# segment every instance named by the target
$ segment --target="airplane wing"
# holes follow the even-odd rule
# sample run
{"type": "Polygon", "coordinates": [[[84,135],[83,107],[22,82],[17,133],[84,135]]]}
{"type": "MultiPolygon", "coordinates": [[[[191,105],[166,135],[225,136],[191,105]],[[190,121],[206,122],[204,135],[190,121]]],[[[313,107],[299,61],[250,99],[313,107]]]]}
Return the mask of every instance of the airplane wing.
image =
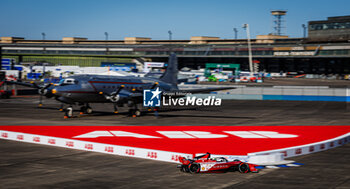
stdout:
{"type": "Polygon", "coordinates": [[[126,97],[136,98],[141,96],[141,98],[143,94],[141,93],[143,92],[137,91],[132,91],[124,89],[122,89],[118,94],[122,96],[128,96],[126,97]]]}
{"type": "Polygon", "coordinates": [[[13,84],[20,85],[33,88],[39,88],[37,86],[32,83],[17,82],[15,81],[4,81],[9,84],[13,84]]]}
{"type": "Polygon", "coordinates": [[[126,99],[131,100],[138,103],[142,102],[143,98],[143,93],[140,91],[131,91],[124,89],[120,89],[122,90],[115,92],[117,93],[108,94],[106,98],[112,100],[110,99],[114,99],[112,98],[117,96],[115,95],[119,95],[120,97],[121,98],[125,100],[126,99]]]}
{"type": "Polygon", "coordinates": [[[135,92],[131,94],[130,93],[130,97],[135,98],[143,98],[143,93],[139,92],[135,92]]]}

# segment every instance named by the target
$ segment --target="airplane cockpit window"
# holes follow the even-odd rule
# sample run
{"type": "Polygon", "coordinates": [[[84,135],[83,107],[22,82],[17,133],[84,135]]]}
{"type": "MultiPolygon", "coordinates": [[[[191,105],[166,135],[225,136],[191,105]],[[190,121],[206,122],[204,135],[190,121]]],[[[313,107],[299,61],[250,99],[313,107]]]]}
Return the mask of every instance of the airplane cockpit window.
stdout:
{"type": "Polygon", "coordinates": [[[66,78],[68,79],[62,79],[59,83],[59,85],[71,85],[76,84],[79,82],[77,81],[76,80],[71,78],[66,78]]]}

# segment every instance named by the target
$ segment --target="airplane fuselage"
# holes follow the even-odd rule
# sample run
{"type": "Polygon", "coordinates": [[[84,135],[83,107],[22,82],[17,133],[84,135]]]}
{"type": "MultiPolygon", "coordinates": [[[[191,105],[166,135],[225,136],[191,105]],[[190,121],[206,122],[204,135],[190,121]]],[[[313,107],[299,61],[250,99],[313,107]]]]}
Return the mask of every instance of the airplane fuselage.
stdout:
{"type": "Polygon", "coordinates": [[[169,91],[176,90],[177,87],[167,83],[165,83],[154,78],[138,77],[112,76],[90,75],[81,75],[77,76],[73,76],[65,79],[65,80],[70,82],[62,83],[54,89],[57,91],[55,95],[59,96],[57,100],[67,103],[72,103],[76,102],[81,103],[105,103],[112,102],[105,97],[112,94],[122,87],[122,90],[119,95],[120,99],[117,103],[125,103],[124,100],[126,100],[135,93],[139,94],[143,92],[144,89],[151,89],[158,82],[157,86],[163,91],[169,91]]]}

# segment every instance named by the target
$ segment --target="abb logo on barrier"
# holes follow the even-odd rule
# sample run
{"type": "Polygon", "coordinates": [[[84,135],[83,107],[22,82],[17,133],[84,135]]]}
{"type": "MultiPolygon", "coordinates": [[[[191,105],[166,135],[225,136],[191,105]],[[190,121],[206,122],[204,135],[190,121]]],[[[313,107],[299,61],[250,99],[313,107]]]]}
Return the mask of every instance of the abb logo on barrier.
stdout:
{"type": "Polygon", "coordinates": [[[85,144],[84,148],[88,150],[93,150],[93,144],[85,144]]]}
{"type": "Polygon", "coordinates": [[[56,144],[56,140],[54,139],[48,139],[48,143],[51,144],[56,144]]]}
{"type": "Polygon", "coordinates": [[[287,155],[287,151],[284,151],[280,152],[284,154],[283,155],[285,158],[287,155]]]}
{"type": "Polygon", "coordinates": [[[147,157],[155,159],[157,159],[157,152],[148,152],[147,157]]]}
{"type": "Polygon", "coordinates": [[[125,154],[128,155],[134,156],[135,154],[135,150],[133,149],[126,149],[125,154]]]}
{"type": "MultiPolygon", "coordinates": [[[[230,136],[234,136],[242,138],[293,138],[298,137],[298,135],[290,134],[284,134],[274,131],[221,131],[226,134],[215,134],[210,132],[204,131],[155,131],[158,133],[168,138],[175,139],[187,139],[200,138],[204,139],[217,138],[225,138],[230,136]]],[[[88,138],[109,137],[123,137],[146,138],[165,138],[163,137],[155,136],[123,131],[93,131],[88,133],[79,135],[72,138],[88,138]]]]}
{"type": "Polygon", "coordinates": [[[66,141],[66,146],[69,147],[74,147],[74,142],[72,141],[66,141]]]}
{"type": "Polygon", "coordinates": [[[36,142],[40,142],[40,137],[33,137],[33,141],[36,142]]]}
{"type": "Polygon", "coordinates": [[[114,148],[111,146],[106,146],[105,148],[105,152],[108,152],[113,153],[114,152],[114,148]]]}
{"type": "Polygon", "coordinates": [[[24,140],[24,136],[22,135],[17,135],[17,140],[24,140]]]}
{"type": "Polygon", "coordinates": [[[314,146],[310,146],[309,148],[309,152],[314,152],[315,149],[314,146]]]}
{"type": "Polygon", "coordinates": [[[177,155],[172,155],[171,160],[175,161],[179,161],[179,158],[183,156],[177,155]]]}
{"type": "Polygon", "coordinates": [[[5,132],[0,135],[4,138],[8,138],[8,133],[5,133],[5,132]]]}

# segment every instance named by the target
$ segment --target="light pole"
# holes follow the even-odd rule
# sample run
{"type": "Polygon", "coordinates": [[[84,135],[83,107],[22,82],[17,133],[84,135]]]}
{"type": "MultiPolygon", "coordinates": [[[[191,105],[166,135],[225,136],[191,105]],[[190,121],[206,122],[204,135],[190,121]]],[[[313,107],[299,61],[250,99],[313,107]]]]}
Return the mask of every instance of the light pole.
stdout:
{"type": "Polygon", "coordinates": [[[45,39],[46,34],[44,32],[40,33],[42,34],[42,40],[46,40],[45,39]]]}
{"type": "Polygon", "coordinates": [[[248,47],[249,55],[249,63],[250,75],[254,75],[252,74],[255,73],[253,69],[252,60],[252,55],[251,46],[250,35],[249,24],[243,24],[244,25],[242,27],[246,30],[247,34],[248,47]]]}
{"type": "Polygon", "coordinates": [[[105,39],[107,42],[108,38],[108,33],[107,32],[103,33],[105,34],[105,39]]]}
{"type": "Polygon", "coordinates": [[[235,34],[235,39],[237,39],[237,36],[238,32],[237,28],[233,28],[233,30],[235,34]]]}
{"type": "Polygon", "coordinates": [[[302,24],[303,32],[303,37],[306,38],[306,32],[307,26],[304,24],[302,24]]]}
{"type": "Polygon", "coordinates": [[[172,33],[170,29],[168,32],[169,36],[169,40],[172,40],[172,33]]]}

